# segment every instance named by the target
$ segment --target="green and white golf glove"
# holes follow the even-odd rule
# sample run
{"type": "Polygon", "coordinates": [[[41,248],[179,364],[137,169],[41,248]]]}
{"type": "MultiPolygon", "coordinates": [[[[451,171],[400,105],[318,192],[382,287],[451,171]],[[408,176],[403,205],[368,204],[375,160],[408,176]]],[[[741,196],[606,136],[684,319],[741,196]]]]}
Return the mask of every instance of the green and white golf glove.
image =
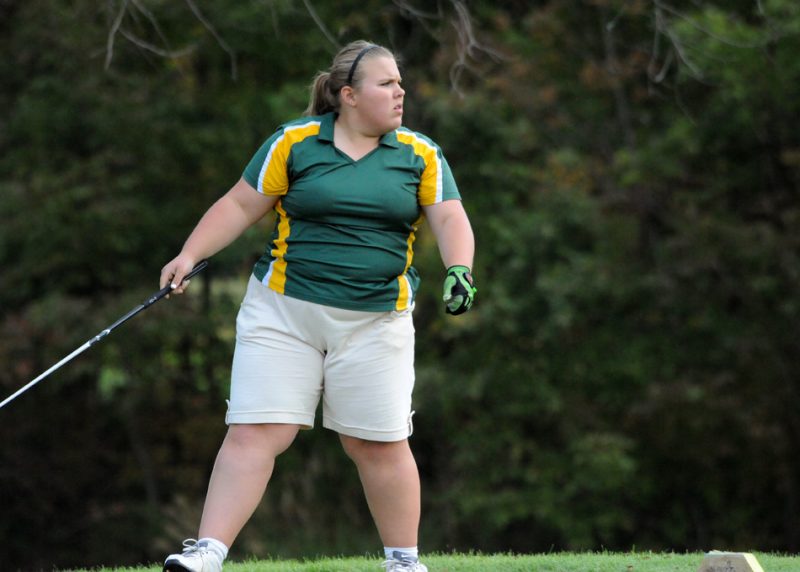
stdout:
{"type": "Polygon", "coordinates": [[[458,265],[447,268],[447,273],[443,287],[443,300],[446,306],[446,313],[454,315],[459,315],[469,310],[472,306],[475,294],[477,290],[473,285],[473,281],[469,267],[458,265]]]}

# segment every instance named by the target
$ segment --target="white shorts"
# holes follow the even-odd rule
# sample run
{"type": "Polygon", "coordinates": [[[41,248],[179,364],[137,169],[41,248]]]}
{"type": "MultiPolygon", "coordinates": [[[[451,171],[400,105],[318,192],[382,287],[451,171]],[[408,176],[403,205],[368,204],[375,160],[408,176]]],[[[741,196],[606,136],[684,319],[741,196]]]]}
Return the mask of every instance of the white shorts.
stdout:
{"type": "Polygon", "coordinates": [[[414,383],[414,329],[411,311],[367,312],[341,309],[299,300],[275,292],[251,276],[237,319],[237,335],[232,370],[231,392],[226,419],[227,424],[286,423],[312,428],[320,396],[323,404],[323,426],[342,434],[368,440],[389,442],[403,440],[411,434],[411,395],[414,383]]]}

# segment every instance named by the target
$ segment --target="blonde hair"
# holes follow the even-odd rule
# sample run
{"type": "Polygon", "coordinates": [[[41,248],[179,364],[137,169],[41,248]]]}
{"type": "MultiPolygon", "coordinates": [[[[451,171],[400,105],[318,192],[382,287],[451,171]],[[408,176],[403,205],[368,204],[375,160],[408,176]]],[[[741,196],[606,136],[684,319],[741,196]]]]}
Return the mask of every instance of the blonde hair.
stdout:
{"type": "Polygon", "coordinates": [[[363,76],[360,72],[361,62],[365,59],[380,56],[395,58],[394,54],[385,47],[362,40],[358,40],[348,44],[339,51],[334,57],[330,68],[326,71],[321,71],[316,74],[310,87],[310,102],[303,115],[319,115],[333,111],[338,111],[340,107],[339,95],[342,88],[347,85],[356,86],[361,80],[363,76]]]}

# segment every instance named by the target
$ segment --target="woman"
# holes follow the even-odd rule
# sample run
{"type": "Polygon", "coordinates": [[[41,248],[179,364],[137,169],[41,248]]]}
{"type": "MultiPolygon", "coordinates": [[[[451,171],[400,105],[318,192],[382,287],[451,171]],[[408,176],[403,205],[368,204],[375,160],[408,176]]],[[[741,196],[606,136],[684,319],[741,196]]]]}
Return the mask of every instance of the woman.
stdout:
{"type": "Polygon", "coordinates": [[[278,455],[288,448],[300,429],[312,427],[319,398],[323,400],[323,425],[339,433],[344,450],[355,463],[386,554],[385,569],[395,572],[427,572],[418,560],[417,539],[420,514],[420,480],[408,440],[412,430],[411,394],[414,381],[414,331],[411,314],[419,277],[411,265],[415,233],[424,213],[436,238],[445,267],[444,297],[447,313],[460,314],[471,307],[475,291],[470,274],[474,250],[473,235],[452,175],[438,147],[425,137],[401,127],[404,92],[395,58],[386,48],[358,40],[337,53],[329,70],[316,76],[306,117],[285,124],[260,147],[237,183],[207,211],[189,237],[179,255],[163,268],[159,282],[183,293],[183,278],[197,262],[224,248],[271,209],[277,212],[276,227],[264,254],[256,264],[237,321],[237,339],[232,369],[231,397],[226,418],[229,428],[214,465],[199,530],[199,541],[186,541],[183,553],[167,557],[164,570],[219,571],[233,541],[261,501],[278,455]]]}

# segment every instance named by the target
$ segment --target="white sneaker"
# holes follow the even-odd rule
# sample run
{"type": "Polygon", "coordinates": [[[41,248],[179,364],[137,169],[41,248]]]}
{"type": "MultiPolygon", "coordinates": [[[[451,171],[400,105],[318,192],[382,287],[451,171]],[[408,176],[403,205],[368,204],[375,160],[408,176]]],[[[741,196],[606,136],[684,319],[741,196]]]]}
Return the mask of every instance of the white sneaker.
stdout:
{"type": "Polygon", "coordinates": [[[394,552],[393,557],[383,562],[382,566],[386,569],[386,572],[429,572],[426,566],[422,564],[416,559],[408,557],[404,557],[398,552],[394,552]]]}
{"type": "Polygon", "coordinates": [[[216,552],[208,548],[205,542],[199,543],[194,539],[188,539],[183,542],[183,549],[182,554],[173,554],[167,557],[163,567],[163,571],[176,572],[220,572],[222,568],[222,559],[216,552]]]}

